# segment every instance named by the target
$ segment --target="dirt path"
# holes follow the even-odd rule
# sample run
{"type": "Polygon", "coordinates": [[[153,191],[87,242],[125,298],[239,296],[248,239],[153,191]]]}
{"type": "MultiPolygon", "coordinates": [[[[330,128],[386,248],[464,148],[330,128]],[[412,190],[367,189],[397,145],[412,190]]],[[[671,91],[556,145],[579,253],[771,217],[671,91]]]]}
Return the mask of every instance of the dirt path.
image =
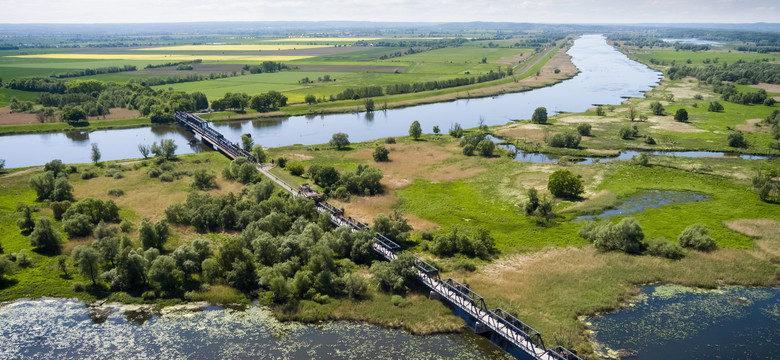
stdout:
{"type": "Polygon", "coordinates": [[[33,172],[42,170],[44,168],[41,166],[37,167],[35,167],[20,171],[9,174],[2,176],[2,178],[6,178],[21,175],[27,174],[33,172]]]}

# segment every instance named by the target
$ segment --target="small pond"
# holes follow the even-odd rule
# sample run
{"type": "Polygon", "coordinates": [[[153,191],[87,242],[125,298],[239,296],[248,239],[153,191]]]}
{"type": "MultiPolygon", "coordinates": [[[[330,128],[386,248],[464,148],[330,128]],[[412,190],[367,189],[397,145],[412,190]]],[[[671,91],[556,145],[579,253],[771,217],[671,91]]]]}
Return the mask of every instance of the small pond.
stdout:
{"type": "Polygon", "coordinates": [[[653,208],[659,208],[666,205],[705,201],[709,200],[709,195],[688,191],[660,190],[654,189],[642,190],[622,200],[620,204],[597,215],[583,215],[576,218],[572,221],[598,220],[602,220],[621,215],[628,215],[642,212],[646,209],[653,208]]]}
{"type": "Polygon", "coordinates": [[[635,355],[629,359],[650,360],[703,359],[777,359],[780,353],[780,288],[751,288],[735,286],[722,287],[716,290],[700,290],[674,285],[652,285],[643,287],[640,295],[629,306],[614,313],[606,314],[587,319],[586,323],[593,332],[592,340],[597,351],[604,357],[613,358],[635,355]]]}

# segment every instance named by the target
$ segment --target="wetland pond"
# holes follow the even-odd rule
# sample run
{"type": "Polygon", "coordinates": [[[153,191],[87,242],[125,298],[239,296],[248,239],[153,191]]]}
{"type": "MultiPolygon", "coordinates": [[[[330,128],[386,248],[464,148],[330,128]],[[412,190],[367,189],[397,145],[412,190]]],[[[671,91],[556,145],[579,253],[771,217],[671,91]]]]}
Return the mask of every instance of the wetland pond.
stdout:
{"type": "Polygon", "coordinates": [[[597,215],[583,215],[576,218],[572,221],[599,220],[604,220],[616,216],[633,214],[642,212],[646,209],[653,208],[659,208],[666,205],[705,201],[709,200],[709,196],[691,191],[658,190],[654,189],[648,190],[641,190],[621,200],[620,204],[608,209],[597,215]]]}
{"type": "Polygon", "coordinates": [[[751,288],[736,286],[728,286],[713,290],[699,290],[676,285],[652,285],[643,287],[640,295],[628,306],[616,312],[597,316],[586,320],[586,324],[592,332],[591,337],[594,347],[601,356],[607,358],[627,357],[640,360],[713,359],[778,359],[780,355],[780,288],[751,288]]]}
{"type": "Polygon", "coordinates": [[[470,333],[439,335],[415,336],[398,329],[388,329],[366,324],[349,322],[328,322],[317,325],[277,322],[269,310],[253,305],[241,310],[232,310],[219,307],[206,307],[197,311],[188,310],[172,311],[165,308],[161,314],[139,316],[133,311],[126,312],[119,310],[128,306],[104,307],[98,315],[90,314],[84,303],[74,300],[49,298],[36,300],[20,300],[0,305],[0,359],[362,359],[512,359],[486,339],[470,333]]]}
{"type": "MultiPolygon", "coordinates": [[[[551,112],[583,112],[595,104],[620,104],[625,98],[642,96],[660,81],[662,74],[630,59],[610,46],[602,35],[584,35],[575,41],[568,53],[580,71],[575,77],[549,87],[491,97],[430,104],[370,113],[357,113],[309,116],[296,116],[279,119],[263,119],[212,123],[229,141],[239,143],[243,133],[251,133],[255,142],[269,148],[297,144],[309,145],[327,143],[335,132],[347,132],[352,143],[392,136],[406,136],[411,123],[417,119],[426,133],[432,132],[433,126],[438,126],[445,132],[456,122],[464,128],[476,127],[483,118],[486,125],[502,125],[514,119],[529,119],[536,107],[544,106],[551,112]]],[[[58,157],[66,163],[90,163],[90,143],[97,143],[102,153],[102,160],[113,160],[140,157],[136,145],[168,138],[174,139],[179,147],[177,153],[189,153],[203,150],[202,146],[186,146],[193,136],[176,126],[156,126],[141,128],[97,131],[90,133],[56,133],[0,136],[0,158],[5,159],[7,168],[41,165],[58,157]],[[23,148],[25,156],[14,156],[23,148]]]]}

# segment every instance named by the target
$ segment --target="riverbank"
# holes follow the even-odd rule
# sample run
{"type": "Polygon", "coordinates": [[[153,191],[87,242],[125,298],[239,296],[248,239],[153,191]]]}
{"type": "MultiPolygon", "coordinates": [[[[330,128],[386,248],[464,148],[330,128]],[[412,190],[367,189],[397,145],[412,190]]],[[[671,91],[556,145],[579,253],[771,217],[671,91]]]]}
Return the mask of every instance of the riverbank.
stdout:
{"type": "MultiPolygon", "coordinates": [[[[526,91],[550,86],[571,78],[580,72],[571,61],[571,57],[566,53],[571,46],[554,47],[536,55],[536,59],[519,69],[520,73],[506,78],[478,84],[412,94],[394,95],[374,99],[376,108],[383,110],[397,109],[421,105],[467,99],[474,99],[526,91]]],[[[250,109],[244,113],[228,112],[206,113],[201,115],[205,120],[217,122],[258,119],[275,119],[293,116],[310,115],[344,114],[365,111],[364,100],[350,100],[324,103],[312,105],[304,104],[291,105],[274,112],[260,113],[250,109]]],[[[71,131],[89,132],[99,130],[120,129],[150,126],[151,122],[147,117],[130,119],[90,120],[86,126],[72,126],[65,123],[15,124],[0,124],[0,135],[44,133],[71,131]]]]}

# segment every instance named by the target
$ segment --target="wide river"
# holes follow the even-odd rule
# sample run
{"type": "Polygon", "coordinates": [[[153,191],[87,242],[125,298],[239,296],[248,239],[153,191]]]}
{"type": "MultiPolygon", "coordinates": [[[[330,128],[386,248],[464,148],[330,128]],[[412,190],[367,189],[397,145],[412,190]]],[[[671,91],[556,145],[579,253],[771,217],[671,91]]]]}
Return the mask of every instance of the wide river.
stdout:
{"type": "MultiPolygon", "coordinates": [[[[602,35],[586,35],[576,40],[568,52],[581,72],[573,78],[549,87],[486,98],[461,100],[376,112],[372,114],[358,113],[221,122],[214,124],[215,128],[233,142],[239,142],[242,133],[251,133],[255,142],[267,147],[301,144],[307,145],[326,143],[336,131],[347,133],[352,143],[391,136],[407,136],[410,124],[416,120],[420,122],[424,132],[431,133],[435,124],[445,132],[456,122],[465,128],[476,127],[482,118],[487,125],[504,124],[514,119],[529,119],[536,107],[545,106],[549,112],[582,112],[596,104],[619,104],[624,98],[641,96],[660,81],[662,74],[630,59],[607,44],[602,35]]],[[[189,141],[195,137],[176,126],[163,125],[142,128],[96,131],[89,133],[78,132],[0,136],[0,159],[5,159],[7,168],[41,165],[57,157],[66,163],[89,163],[91,143],[97,143],[102,154],[102,161],[141,157],[136,147],[142,143],[147,144],[171,137],[178,145],[177,153],[187,153],[208,150],[203,144],[189,145],[189,141]]]]}

